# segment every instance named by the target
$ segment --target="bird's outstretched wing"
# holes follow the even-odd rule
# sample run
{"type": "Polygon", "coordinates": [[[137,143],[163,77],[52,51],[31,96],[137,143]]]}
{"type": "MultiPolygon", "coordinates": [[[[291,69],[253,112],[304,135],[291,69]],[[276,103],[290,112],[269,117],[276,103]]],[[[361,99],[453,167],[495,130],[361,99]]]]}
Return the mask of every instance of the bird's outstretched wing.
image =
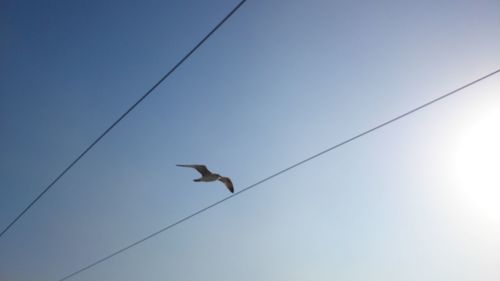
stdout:
{"type": "Polygon", "coordinates": [[[179,164],[175,166],[183,167],[187,167],[196,169],[202,176],[206,176],[211,174],[211,173],[207,168],[205,165],[183,165],[179,164]]]}
{"type": "Polygon", "coordinates": [[[220,177],[219,180],[220,181],[224,183],[224,184],[228,189],[231,193],[234,193],[234,189],[232,181],[231,182],[230,178],[226,177],[220,177]]]}

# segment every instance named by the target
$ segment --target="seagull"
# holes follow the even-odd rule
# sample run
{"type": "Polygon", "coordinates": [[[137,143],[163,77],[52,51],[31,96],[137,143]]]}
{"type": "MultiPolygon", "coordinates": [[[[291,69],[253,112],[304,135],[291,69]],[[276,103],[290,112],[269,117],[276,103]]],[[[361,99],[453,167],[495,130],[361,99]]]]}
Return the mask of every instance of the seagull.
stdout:
{"type": "Polygon", "coordinates": [[[224,184],[231,193],[234,193],[234,188],[231,180],[227,177],[222,176],[218,174],[210,172],[205,165],[183,165],[179,164],[175,166],[182,167],[187,167],[196,169],[202,176],[202,177],[198,179],[194,179],[195,182],[210,182],[218,180],[224,183],[224,184]]]}

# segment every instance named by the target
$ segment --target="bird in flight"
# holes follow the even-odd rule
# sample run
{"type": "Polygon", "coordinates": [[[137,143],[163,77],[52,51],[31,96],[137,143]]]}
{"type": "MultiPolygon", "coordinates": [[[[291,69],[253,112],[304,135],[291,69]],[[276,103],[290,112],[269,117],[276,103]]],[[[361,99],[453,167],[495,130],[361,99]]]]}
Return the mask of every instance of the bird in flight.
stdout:
{"type": "Polygon", "coordinates": [[[234,189],[233,184],[230,178],[219,175],[220,174],[210,172],[205,165],[181,165],[179,164],[175,166],[193,168],[197,170],[202,176],[202,177],[198,179],[194,179],[195,182],[210,182],[218,180],[222,182],[227,188],[231,193],[234,193],[234,189]]]}

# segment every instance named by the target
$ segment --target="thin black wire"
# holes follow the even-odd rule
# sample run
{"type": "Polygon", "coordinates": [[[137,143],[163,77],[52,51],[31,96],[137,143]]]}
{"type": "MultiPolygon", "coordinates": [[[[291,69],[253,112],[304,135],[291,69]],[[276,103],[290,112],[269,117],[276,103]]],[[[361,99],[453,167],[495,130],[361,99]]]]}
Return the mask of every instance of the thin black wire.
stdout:
{"type": "Polygon", "coordinates": [[[110,131],[120,122],[138,105],[147,97],[166,79],[185,61],[216,31],[247,1],[243,0],[234,8],[199,42],[169,71],[138,100],[95,140],[68,166],[25,208],[0,234],[1,238],[35,203],[62,177],[90,150],[110,131]]]}
{"type": "Polygon", "coordinates": [[[127,246],[76,271],[58,280],[59,281],[64,281],[103,262],[155,236],[184,222],[208,210],[257,186],[267,181],[292,169],[316,158],[324,154],[342,146],[372,132],[409,115],[460,91],[500,72],[500,69],[497,70],[454,90],[402,114],[361,133],[309,157],[286,168],[251,185],[210,205],[203,208],[145,237],[127,246]]]}

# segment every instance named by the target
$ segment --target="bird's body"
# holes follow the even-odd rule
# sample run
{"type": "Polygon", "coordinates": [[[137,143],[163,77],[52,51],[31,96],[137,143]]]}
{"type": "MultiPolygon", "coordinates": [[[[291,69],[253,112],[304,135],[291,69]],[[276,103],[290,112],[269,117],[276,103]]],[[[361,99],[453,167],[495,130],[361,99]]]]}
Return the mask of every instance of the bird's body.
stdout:
{"type": "Polygon", "coordinates": [[[202,177],[198,179],[194,179],[193,181],[198,182],[210,182],[218,180],[220,177],[220,175],[216,174],[209,174],[211,175],[202,176],[202,177]]]}
{"type": "Polygon", "coordinates": [[[211,182],[219,180],[219,181],[223,182],[230,192],[232,193],[234,192],[234,188],[232,182],[230,178],[219,175],[220,174],[210,172],[205,165],[182,165],[178,164],[177,166],[182,167],[187,167],[196,169],[202,176],[201,178],[195,179],[192,181],[199,182],[211,182]]]}

